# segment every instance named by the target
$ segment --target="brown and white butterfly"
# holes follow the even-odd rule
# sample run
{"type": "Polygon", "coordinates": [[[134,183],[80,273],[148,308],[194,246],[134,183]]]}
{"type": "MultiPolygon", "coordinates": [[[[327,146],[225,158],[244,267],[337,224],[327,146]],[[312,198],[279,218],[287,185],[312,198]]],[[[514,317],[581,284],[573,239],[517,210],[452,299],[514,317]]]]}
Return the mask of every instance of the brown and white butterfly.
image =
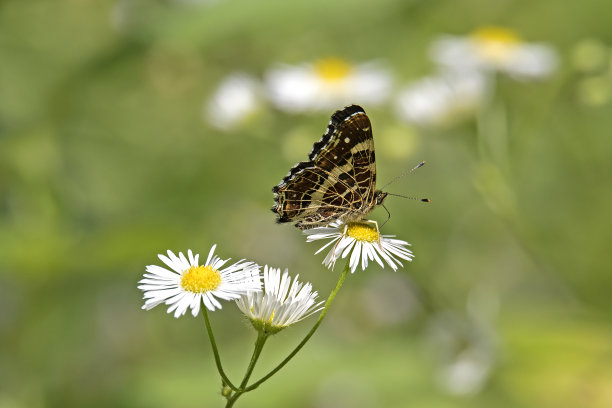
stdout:
{"type": "Polygon", "coordinates": [[[275,204],[271,210],[278,215],[277,223],[295,222],[295,226],[300,229],[306,229],[328,225],[335,221],[347,223],[361,220],[377,206],[382,204],[387,196],[385,192],[376,189],[376,172],[375,153],[371,122],[363,109],[355,104],[333,113],[326,131],[321,140],[315,143],[307,161],[296,164],[279,184],[273,188],[275,204]]]}

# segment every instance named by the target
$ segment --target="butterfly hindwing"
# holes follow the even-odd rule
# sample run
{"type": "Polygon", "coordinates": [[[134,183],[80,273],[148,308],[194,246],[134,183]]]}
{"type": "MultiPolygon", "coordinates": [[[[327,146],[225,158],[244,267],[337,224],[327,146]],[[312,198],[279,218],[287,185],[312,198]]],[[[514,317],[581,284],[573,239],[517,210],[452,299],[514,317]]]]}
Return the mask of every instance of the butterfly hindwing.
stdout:
{"type": "Polygon", "coordinates": [[[303,229],[324,225],[336,220],[357,219],[361,218],[375,206],[374,197],[376,174],[374,146],[370,120],[360,106],[352,105],[333,114],[327,130],[319,142],[315,143],[309,157],[309,161],[298,163],[274,190],[275,196],[275,205],[271,210],[278,214],[278,222],[296,222],[296,226],[303,229]]]}

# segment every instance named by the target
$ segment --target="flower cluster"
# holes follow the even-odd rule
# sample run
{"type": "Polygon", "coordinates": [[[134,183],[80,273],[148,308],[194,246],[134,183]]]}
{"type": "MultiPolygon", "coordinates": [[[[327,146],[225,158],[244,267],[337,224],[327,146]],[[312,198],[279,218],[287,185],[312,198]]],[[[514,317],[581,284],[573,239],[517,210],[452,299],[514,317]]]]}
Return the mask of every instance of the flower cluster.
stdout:
{"type": "Polygon", "coordinates": [[[270,102],[276,109],[290,113],[325,111],[350,104],[357,100],[370,106],[378,105],[388,100],[392,87],[392,78],[387,67],[379,61],[371,61],[355,64],[340,58],[332,57],[298,65],[276,64],[267,71],[263,80],[241,73],[231,73],[222,81],[204,107],[203,116],[213,126],[222,130],[229,130],[244,124],[259,111],[266,102],[270,102]]]}
{"type": "Polygon", "coordinates": [[[221,392],[231,406],[243,394],[256,388],[283,367],[304,345],[319,327],[331,303],[349,272],[354,273],[360,264],[364,271],[371,260],[383,267],[388,264],[394,271],[404,264],[399,260],[412,261],[413,253],[407,248],[410,244],[387,235],[381,235],[377,222],[364,220],[356,222],[334,222],[325,227],[320,227],[307,230],[307,241],[329,240],[317,253],[331,247],[323,263],[331,269],[339,258],[348,258],[346,266],[339,276],[338,282],[325,303],[317,300],[318,294],[309,283],[300,282],[297,275],[293,278],[285,271],[265,265],[261,274],[259,265],[250,261],[241,260],[227,266],[229,259],[223,259],[215,254],[216,245],[212,246],[204,263],[200,265],[199,256],[188,250],[186,255],[168,250],[167,255],[159,254],[159,258],[165,266],[148,265],[138,287],[144,294],[145,303],[142,308],[149,310],[163,303],[168,307],[168,313],[173,313],[175,318],[182,316],[190,309],[194,318],[202,311],[218,371],[221,377],[223,386],[221,392]],[[224,372],[207,312],[223,308],[220,300],[234,301],[238,308],[249,320],[258,333],[250,363],[239,387],[232,382],[224,372]],[[259,380],[248,385],[249,379],[268,337],[312,315],[321,311],[317,321],[291,353],[275,368],[259,380]]]}
{"type": "Polygon", "coordinates": [[[519,35],[508,28],[488,26],[474,30],[469,36],[441,35],[433,40],[429,48],[429,55],[436,68],[435,73],[402,86],[395,85],[393,76],[388,64],[377,60],[353,63],[339,57],[331,57],[295,65],[275,64],[266,71],[261,80],[243,73],[233,73],[223,80],[205,105],[203,115],[210,124],[222,130],[230,130],[246,123],[268,103],[279,110],[291,113],[324,111],[357,102],[373,107],[391,101],[400,119],[424,127],[446,126],[473,115],[483,101],[497,73],[523,81],[545,79],[553,73],[558,63],[557,53],[549,44],[524,42],[519,35]]]}
{"type": "Polygon", "coordinates": [[[433,41],[430,47],[429,53],[432,60],[437,66],[437,73],[431,76],[408,85],[398,93],[396,106],[399,116],[408,122],[427,127],[449,125],[472,116],[484,101],[489,88],[493,86],[494,73],[505,74],[518,80],[539,80],[547,77],[556,69],[558,57],[553,48],[548,45],[539,43],[526,43],[512,30],[495,26],[479,28],[467,36],[443,35],[433,41]]]}
{"type": "MultiPolygon", "coordinates": [[[[224,268],[229,259],[224,260],[215,254],[216,245],[212,246],[204,265],[199,265],[199,255],[188,250],[186,257],[181,251],[177,256],[168,249],[167,255],[159,254],[159,259],[167,266],[148,265],[138,288],[144,292],[145,303],[143,309],[149,310],[162,303],[168,306],[168,313],[174,312],[174,317],[181,317],[190,308],[193,316],[197,316],[202,304],[210,311],[223,308],[219,300],[235,300],[239,308],[251,321],[255,327],[272,333],[301,320],[320,310],[321,303],[316,303],[317,294],[310,283],[300,283],[296,276],[292,282],[287,270],[282,275],[280,269],[264,266],[262,288],[260,266],[254,263],[242,260],[224,268]]],[[[352,273],[360,266],[364,271],[368,266],[369,261],[374,261],[382,267],[387,264],[395,271],[404,264],[399,260],[412,261],[413,253],[407,248],[410,244],[391,235],[381,235],[376,221],[361,221],[347,223],[335,222],[327,226],[306,230],[307,242],[330,240],[315,253],[332,247],[322,263],[332,269],[337,260],[347,258],[352,273]]]]}
{"type": "Polygon", "coordinates": [[[188,250],[186,257],[181,251],[177,256],[171,250],[165,255],[159,254],[159,259],[167,266],[150,265],[146,267],[146,272],[138,287],[144,292],[145,303],[143,309],[149,310],[160,304],[165,303],[177,318],[185,314],[190,308],[193,316],[198,316],[202,304],[210,311],[223,308],[219,300],[234,300],[239,308],[252,322],[256,328],[273,334],[321,310],[321,303],[316,302],[317,292],[313,291],[311,283],[300,283],[296,277],[292,280],[286,269],[282,275],[279,269],[264,266],[262,285],[259,265],[242,260],[224,268],[229,259],[223,260],[214,254],[217,245],[213,245],[204,264],[199,265],[199,255],[188,250]]]}

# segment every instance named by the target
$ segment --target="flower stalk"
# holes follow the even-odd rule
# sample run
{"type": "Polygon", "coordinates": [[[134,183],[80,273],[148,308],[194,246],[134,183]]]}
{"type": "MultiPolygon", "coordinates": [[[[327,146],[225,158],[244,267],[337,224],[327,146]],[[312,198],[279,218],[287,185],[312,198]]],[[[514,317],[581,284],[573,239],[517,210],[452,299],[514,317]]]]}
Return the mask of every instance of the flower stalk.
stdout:
{"type": "Polygon", "coordinates": [[[210,322],[207,310],[206,308],[203,308],[203,315],[207,331],[213,352],[216,366],[219,373],[222,379],[224,386],[228,386],[234,391],[238,389],[236,386],[234,386],[225,373],[223,369],[220,357],[210,322]]]}
{"type": "Polygon", "coordinates": [[[335,287],[330,294],[321,312],[317,321],[303,339],[289,355],[276,367],[263,377],[245,389],[245,392],[250,391],[256,388],[272,376],[282,368],[295,356],[314,334],[322,322],[328,311],[330,306],[336,295],[342,286],[343,283],[350,270],[349,262],[347,261],[346,265],[335,287]]]}
{"type": "Polygon", "coordinates": [[[234,393],[227,397],[227,401],[226,408],[232,407],[238,398],[245,393],[249,391],[245,388],[262,351],[266,341],[269,335],[263,331],[260,331],[255,342],[253,353],[248,367],[239,388],[235,390],[234,393]]]}
{"type": "Polygon", "coordinates": [[[273,369],[257,381],[248,386],[247,385],[267,340],[273,334],[262,329],[258,331],[258,335],[256,339],[252,356],[242,381],[238,387],[234,386],[223,370],[218,351],[208,316],[204,309],[204,317],[207,330],[215,358],[217,369],[222,379],[224,385],[224,389],[230,388],[231,392],[222,392],[222,394],[227,400],[225,408],[232,408],[241,395],[257,388],[280,370],[301,350],[318,329],[326,315],[332,302],[342,286],[350,270],[350,263],[347,261],[346,265],[335,286],[328,297],[318,319],[311,329],[297,346],[290,352],[288,356],[273,369]]]}

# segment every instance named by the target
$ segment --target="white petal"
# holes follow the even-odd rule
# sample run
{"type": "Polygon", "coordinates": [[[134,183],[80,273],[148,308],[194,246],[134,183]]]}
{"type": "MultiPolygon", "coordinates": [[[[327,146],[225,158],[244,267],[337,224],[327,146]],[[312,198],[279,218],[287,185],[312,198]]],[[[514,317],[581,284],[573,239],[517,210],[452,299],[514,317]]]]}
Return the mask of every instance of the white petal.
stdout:
{"type": "Polygon", "coordinates": [[[222,307],[221,303],[219,303],[215,297],[210,293],[208,293],[207,292],[206,297],[207,295],[210,301],[216,308],[221,309],[222,307]]]}
{"type": "Polygon", "coordinates": [[[202,296],[196,296],[192,302],[190,306],[192,310],[192,314],[195,318],[198,314],[200,309],[201,301],[202,296]]]}
{"type": "Polygon", "coordinates": [[[337,238],[333,240],[332,240],[327,243],[317,251],[314,253],[317,254],[321,252],[332,244],[334,243],[339,239],[337,238]]]}
{"type": "Polygon", "coordinates": [[[202,296],[202,300],[205,306],[208,310],[213,311],[215,310],[215,306],[214,305],[206,294],[202,296]]]}
{"type": "Polygon", "coordinates": [[[146,271],[152,273],[161,277],[172,279],[176,279],[178,275],[176,272],[170,271],[157,265],[149,265],[147,266],[146,267],[146,271]]]}
{"type": "Polygon", "coordinates": [[[216,244],[214,244],[211,249],[207,258],[205,265],[210,265],[211,260],[213,256],[216,246],[216,244]]]}
{"type": "MultiPolygon", "coordinates": [[[[183,270],[181,267],[168,257],[162,254],[159,254],[158,257],[160,260],[173,270],[180,274],[182,274],[183,270]]],[[[171,251],[168,251],[168,253],[174,255],[171,251]]]]}

